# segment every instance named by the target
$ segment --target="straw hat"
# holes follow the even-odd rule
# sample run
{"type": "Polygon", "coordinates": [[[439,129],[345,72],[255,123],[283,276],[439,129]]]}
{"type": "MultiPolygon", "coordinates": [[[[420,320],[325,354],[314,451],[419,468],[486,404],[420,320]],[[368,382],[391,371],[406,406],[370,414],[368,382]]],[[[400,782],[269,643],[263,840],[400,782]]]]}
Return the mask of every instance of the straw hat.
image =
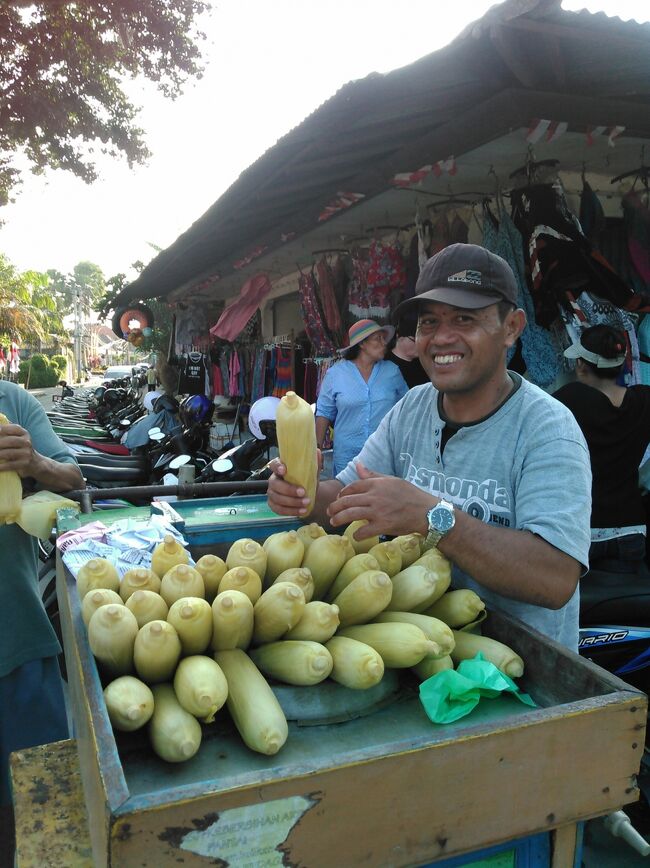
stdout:
{"type": "Polygon", "coordinates": [[[370,319],[361,319],[352,325],[348,331],[348,345],[339,349],[339,352],[344,353],[360,343],[373,334],[384,331],[386,343],[388,343],[393,337],[395,330],[393,326],[387,325],[383,326],[370,319]]]}

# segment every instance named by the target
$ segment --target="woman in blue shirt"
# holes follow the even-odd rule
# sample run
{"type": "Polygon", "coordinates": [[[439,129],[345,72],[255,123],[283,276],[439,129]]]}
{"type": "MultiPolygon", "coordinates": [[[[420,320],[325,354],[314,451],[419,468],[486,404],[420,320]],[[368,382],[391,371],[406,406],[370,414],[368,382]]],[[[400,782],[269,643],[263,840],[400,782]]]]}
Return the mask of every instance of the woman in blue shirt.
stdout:
{"type": "Polygon", "coordinates": [[[329,369],[323,380],[316,407],[316,435],[318,444],[321,449],[328,428],[332,426],[334,430],[333,461],[333,475],[339,474],[361,450],[367,439],[376,429],[384,416],[409,390],[398,367],[393,363],[384,359],[386,345],[395,332],[393,326],[381,326],[370,319],[363,319],[352,325],[348,331],[349,345],[342,350],[343,358],[329,369]]]}

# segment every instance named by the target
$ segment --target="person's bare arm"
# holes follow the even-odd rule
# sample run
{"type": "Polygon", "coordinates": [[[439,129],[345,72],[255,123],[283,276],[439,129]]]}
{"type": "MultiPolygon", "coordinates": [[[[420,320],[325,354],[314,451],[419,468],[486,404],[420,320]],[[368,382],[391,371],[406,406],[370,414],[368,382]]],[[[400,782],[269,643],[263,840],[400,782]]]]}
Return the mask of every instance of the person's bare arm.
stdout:
{"type": "Polygon", "coordinates": [[[332,424],[330,420],[323,416],[315,416],[315,422],[316,438],[318,447],[321,449],[328,429],[332,424]]]}
{"type": "MultiPolygon", "coordinates": [[[[529,531],[491,526],[459,510],[455,510],[456,525],[440,542],[439,549],[462,570],[489,589],[502,596],[553,609],[560,608],[569,600],[576,588],[581,568],[576,560],[529,531]]],[[[426,513],[440,500],[404,480],[372,473],[357,463],[360,479],[342,489],[338,498],[330,503],[328,510],[332,527],[340,528],[359,518],[369,523],[355,534],[360,539],[381,533],[395,535],[413,532],[427,533],[426,513]]]]}
{"type": "Polygon", "coordinates": [[[76,464],[59,462],[46,457],[35,450],[28,431],[17,424],[0,425],[0,470],[15,470],[22,478],[29,477],[33,478],[45,488],[54,491],[66,491],[85,488],[85,483],[81,472],[76,464]]]}

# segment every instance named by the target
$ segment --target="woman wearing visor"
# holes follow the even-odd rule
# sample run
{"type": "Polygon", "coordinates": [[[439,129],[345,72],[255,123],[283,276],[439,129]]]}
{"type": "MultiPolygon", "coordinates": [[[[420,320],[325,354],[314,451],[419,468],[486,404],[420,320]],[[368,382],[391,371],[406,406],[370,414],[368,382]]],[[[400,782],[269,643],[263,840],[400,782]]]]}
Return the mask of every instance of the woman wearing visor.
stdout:
{"type": "Polygon", "coordinates": [[[625,572],[635,572],[635,565],[645,557],[646,515],[637,472],[650,441],[650,386],[636,385],[627,388],[619,383],[625,361],[627,344],[624,331],[606,325],[596,325],[583,331],[578,342],[563,352],[567,358],[575,359],[577,380],[561,388],[553,395],[572,411],[587,441],[592,467],[592,496],[590,566],[625,572]]]}

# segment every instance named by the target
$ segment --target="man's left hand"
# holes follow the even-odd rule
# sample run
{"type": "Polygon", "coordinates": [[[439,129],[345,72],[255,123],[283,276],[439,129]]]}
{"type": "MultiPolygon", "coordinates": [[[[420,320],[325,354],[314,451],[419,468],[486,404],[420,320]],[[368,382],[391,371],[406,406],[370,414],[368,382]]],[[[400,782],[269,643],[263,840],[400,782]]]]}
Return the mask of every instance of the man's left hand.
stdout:
{"type": "Polygon", "coordinates": [[[426,513],[437,503],[439,499],[423,491],[405,480],[376,473],[367,469],[359,461],[356,466],[359,479],[343,488],[337,499],[330,504],[328,511],[332,527],[346,526],[353,521],[365,519],[369,523],[356,532],[355,536],[359,541],[379,534],[397,535],[415,532],[426,534],[427,530],[426,513]]]}
{"type": "Polygon", "coordinates": [[[16,472],[23,478],[31,475],[36,458],[36,454],[33,448],[31,438],[27,430],[16,424],[7,424],[0,426],[0,471],[6,471],[11,470],[16,472]]]}

